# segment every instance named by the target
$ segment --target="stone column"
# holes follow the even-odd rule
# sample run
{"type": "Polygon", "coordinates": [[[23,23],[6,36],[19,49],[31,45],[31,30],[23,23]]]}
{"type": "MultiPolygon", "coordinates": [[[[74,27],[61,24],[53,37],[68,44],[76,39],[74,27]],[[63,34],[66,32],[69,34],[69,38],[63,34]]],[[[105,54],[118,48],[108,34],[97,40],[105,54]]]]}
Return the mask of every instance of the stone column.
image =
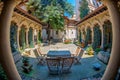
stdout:
{"type": "Polygon", "coordinates": [[[81,29],[81,39],[83,42],[83,31],[81,29]]]}
{"type": "Polygon", "coordinates": [[[92,45],[94,42],[94,31],[92,26],[91,30],[92,36],[92,45]]]}
{"type": "Polygon", "coordinates": [[[109,13],[110,13],[110,15],[112,23],[113,38],[112,47],[111,55],[108,65],[104,74],[102,78],[102,80],[115,80],[115,78],[117,74],[119,68],[120,62],[120,43],[119,45],[120,41],[120,36],[119,38],[120,34],[120,12],[119,11],[117,1],[119,0],[103,0],[103,2],[107,5],[109,13]]]}
{"type": "Polygon", "coordinates": [[[32,38],[33,42],[34,47],[35,45],[35,37],[34,39],[35,35],[35,31],[37,30],[33,29],[33,38],[32,36],[33,40],[32,38]]]}
{"type": "Polygon", "coordinates": [[[25,30],[26,34],[26,41],[27,49],[29,47],[28,36],[29,28],[28,28],[25,30]]]}
{"type": "Polygon", "coordinates": [[[80,35],[81,31],[78,27],[77,30],[78,28],[77,34],[77,38],[79,42],[80,40],[80,35]]]}
{"type": "Polygon", "coordinates": [[[36,30],[37,36],[37,43],[38,45],[39,37],[39,31],[41,30],[36,30]]]}
{"type": "Polygon", "coordinates": [[[17,34],[17,42],[18,50],[20,50],[19,38],[19,32],[20,34],[21,27],[18,27],[17,34]]]}
{"type": "Polygon", "coordinates": [[[101,47],[103,50],[104,45],[103,47],[104,43],[104,37],[103,26],[100,26],[101,34],[102,34],[101,37],[101,47]]]}
{"type": "Polygon", "coordinates": [[[21,80],[20,76],[16,68],[12,54],[10,44],[10,28],[11,20],[13,13],[13,11],[15,7],[16,6],[18,1],[21,1],[19,0],[2,0],[4,1],[4,5],[0,16],[0,22],[1,20],[0,25],[0,62],[7,76],[8,80],[21,80]]]}

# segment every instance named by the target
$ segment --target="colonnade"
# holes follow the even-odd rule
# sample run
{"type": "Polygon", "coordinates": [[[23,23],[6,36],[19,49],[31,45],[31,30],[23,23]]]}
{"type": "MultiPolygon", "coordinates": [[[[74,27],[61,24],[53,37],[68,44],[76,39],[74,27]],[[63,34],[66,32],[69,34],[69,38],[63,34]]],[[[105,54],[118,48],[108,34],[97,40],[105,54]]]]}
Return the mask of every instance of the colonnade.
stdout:
{"type": "Polygon", "coordinates": [[[102,15],[100,14],[97,15],[97,19],[96,16],[91,18],[92,19],[90,19],[86,21],[83,21],[85,22],[78,25],[79,29],[78,27],[79,34],[78,32],[79,37],[81,37],[80,40],[81,38],[80,42],[83,42],[87,44],[85,45],[90,44],[91,44],[94,46],[92,47],[98,48],[96,47],[104,49],[106,45],[107,46],[109,47],[112,46],[112,24],[109,16],[108,16],[105,17],[105,16],[106,14],[109,15],[107,12],[108,11],[105,11],[103,16],[103,13],[102,15]],[[106,18],[100,18],[102,17],[104,17],[106,18]],[[81,36],[80,35],[81,33],[81,36]],[[95,44],[95,47],[94,45],[95,44]]]}
{"type": "MultiPolygon", "coordinates": [[[[9,37],[10,31],[10,24],[12,17],[13,11],[15,7],[18,3],[19,1],[23,1],[21,0],[3,0],[4,2],[4,6],[2,12],[0,16],[0,22],[1,20],[0,27],[0,51],[1,55],[0,58],[0,62],[9,80],[21,80],[20,76],[15,66],[13,58],[11,53],[9,37]]],[[[113,35],[112,50],[110,59],[108,65],[104,74],[102,78],[102,80],[114,80],[118,71],[118,70],[120,66],[120,62],[119,64],[120,58],[120,48],[119,50],[120,46],[119,44],[120,38],[119,36],[120,32],[120,12],[118,6],[118,1],[120,0],[102,0],[103,2],[107,7],[110,14],[112,24],[113,28],[112,26],[113,35]]],[[[92,24],[91,22],[90,24],[92,24]]],[[[19,34],[18,32],[17,34],[19,34]]]]}
{"type": "MultiPolygon", "coordinates": [[[[32,47],[37,43],[38,39],[38,37],[39,37],[41,33],[38,32],[42,30],[32,27],[20,26],[15,23],[12,23],[11,24],[11,29],[15,27],[14,26],[17,28],[15,29],[17,30],[14,29],[15,33],[16,32],[18,33],[11,36],[13,36],[15,40],[13,40],[17,43],[12,44],[11,42],[11,45],[16,45],[19,51],[21,47],[22,49],[24,47],[25,48],[32,47]],[[12,24],[15,25],[13,26],[12,27],[12,24]],[[24,39],[24,40],[23,41],[23,39],[24,39]]],[[[11,38],[10,37],[10,39],[11,39],[11,38]]]]}

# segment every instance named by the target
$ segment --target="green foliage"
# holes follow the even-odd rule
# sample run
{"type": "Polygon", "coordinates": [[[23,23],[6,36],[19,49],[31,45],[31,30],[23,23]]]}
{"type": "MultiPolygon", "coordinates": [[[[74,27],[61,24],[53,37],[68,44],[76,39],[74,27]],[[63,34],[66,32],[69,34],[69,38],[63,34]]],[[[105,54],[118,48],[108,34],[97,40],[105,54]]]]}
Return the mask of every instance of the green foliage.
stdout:
{"type": "Polygon", "coordinates": [[[82,34],[80,30],[79,35],[79,41],[82,42],[82,34]]]}
{"type": "Polygon", "coordinates": [[[27,8],[29,12],[38,18],[43,22],[47,24],[48,26],[48,39],[50,42],[50,30],[51,28],[59,30],[63,30],[64,26],[64,17],[63,19],[64,13],[69,13],[67,14],[73,15],[73,9],[72,5],[65,0],[29,0],[27,3],[27,8]]]}
{"type": "Polygon", "coordinates": [[[91,42],[91,32],[90,28],[87,28],[87,33],[85,41],[85,45],[87,46],[89,42],[90,40],[91,42]]]}
{"type": "Polygon", "coordinates": [[[93,48],[94,50],[101,45],[101,32],[99,28],[99,25],[96,25],[94,28],[94,39],[93,48]]]}
{"type": "Polygon", "coordinates": [[[64,25],[64,19],[63,17],[64,13],[70,13],[68,14],[73,15],[73,6],[65,0],[29,0],[27,3],[27,9],[34,15],[42,21],[50,25],[49,27],[51,27],[55,29],[63,29],[64,25]]]}
{"type": "Polygon", "coordinates": [[[30,48],[33,48],[34,46],[33,41],[31,41],[30,44],[30,48]]]}
{"type": "Polygon", "coordinates": [[[20,33],[20,46],[22,50],[23,48],[23,51],[26,47],[26,43],[25,39],[26,39],[25,33],[25,29],[26,28],[22,27],[20,33]]]}
{"type": "Polygon", "coordinates": [[[103,28],[104,38],[104,44],[103,47],[104,45],[104,50],[107,50],[109,47],[111,50],[112,44],[112,24],[108,21],[109,22],[105,22],[103,26],[104,30],[103,28]]]}
{"type": "Polygon", "coordinates": [[[79,11],[80,11],[80,17],[81,19],[85,17],[87,14],[88,16],[89,11],[88,2],[85,0],[81,0],[79,11]]]}
{"type": "Polygon", "coordinates": [[[8,80],[6,75],[0,63],[0,80],[8,80]]]}
{"type": "Polygon", "coordinates": [[[97,52],[101,51],[101,48],[97,48],[96,47],[95,52],[99,53],[97,52]]]}
{"type": "Polygon", "coordinates": [[[107,49],[110,49],[111,51],[112,43],[108,43],[110,44],[105,44],[104,46],[104,50],[107,51],[107,49]]]}
{"type": "Polygon", "coordinates": [[[39,31],[38,35],[38,39],[37,43],[40,44],[42,40],[41,37],[41,31],[39,31]]]}
{"type": "Polygon", "coordinates": [[[17,50],[17,38],[16,40],[17,36],[17,28],[15,24],[12,24],[10,30],[10,40],[11,48],[12,52],[18,51],[17,50]]]}
{"type": "Polygon", "coordinates": [[[91,45],[87,47],[86,51],[89,55],[93,55],[94,53],[92,46],[91,45]]]}
{"type": "Polygon", "coordinates": [[[33,48],[34,47],[33,40],[33,32],[32,28],[30,28],[28,34],[28,41],[30,48],[33,48]]]}

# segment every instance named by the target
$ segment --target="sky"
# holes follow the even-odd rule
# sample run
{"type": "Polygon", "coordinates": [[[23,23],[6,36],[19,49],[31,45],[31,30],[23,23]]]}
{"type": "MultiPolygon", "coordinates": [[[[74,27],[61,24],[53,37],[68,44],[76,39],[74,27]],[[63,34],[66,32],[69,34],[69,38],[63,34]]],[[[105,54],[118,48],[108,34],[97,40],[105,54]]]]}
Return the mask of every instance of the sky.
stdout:
{"type": "Polygon", "coordinates": [[[66,0],[70,3],[74,6],[75,6],[75,0],[66,0]]]}
{"type": "MultiPolygon", "coordinates": [[[[66,0],[74,6],[75,9],[75,0],[66,0]]],[[[72,17],[67,14],[64,15],[67,16],[70,18],[70,17],[72,17]]]]}

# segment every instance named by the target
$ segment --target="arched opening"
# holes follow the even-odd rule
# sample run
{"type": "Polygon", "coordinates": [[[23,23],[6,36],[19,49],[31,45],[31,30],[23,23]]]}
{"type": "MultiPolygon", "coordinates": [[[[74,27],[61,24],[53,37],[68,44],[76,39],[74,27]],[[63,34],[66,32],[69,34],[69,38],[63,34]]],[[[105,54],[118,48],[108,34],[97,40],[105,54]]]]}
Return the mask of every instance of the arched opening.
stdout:
{"type": "Polygon", "coordinates": [[[90,27],[88,27],[87,30],[86,37],[85,41],[86,45],[91,44],[92,40],[92,36],[90,27]]]}
{"type": "Polygon", "coordinates": [[[82,42],[82,33],[80,29],[79,32],[79,42],[82,42]]]}
{"type": "Polygon", "coordinates": [[[39,45],[42,40],[41,39],[41,30],[39,30],[38,37],[38,43],[39,45]]]}
{"type": "Polygon", "coordinates": [[[105,21],[103,25],[103,29],[104,41],[102,42],[104,42],[103,46],[104,50],[110,49],[111,52],[112,44],[112,25],[110,21],[105,21]]]}
{"type": "Polygon", "coordinates": [[[100,48],[101,44],[101,33],[100,26],[97,24],[96,24],[93,29],[94,31],[94,38],[93,47],[94,51],[96,48],[100,48]]]}
{"type": "Polygon", "coordinates": [[[33,30],[30,26],[28,34],[28,40],[29,46],[30,48],[34,47],[33,42],[33,30]]]}
{"type": "Polygon", "coordinates": [[[25,27],[23,26],[22,26],[20,31],[19,38],[20,49],[23,50],[26,48],[26,36],[24,35],[26,35],[25,31],[25,27]]]}
{"type": "Polygon", "coordinates": [[[81,47],[83,48],[87,46],[85,42],[86,42],[86,34],[85,29],[80,30],[82,31],[81,34],[81,47]]]}
{"type": "Polygon", "coordinates": [[[18,45],[17,44],[17,28],[18,28],[16,24],[15,23],[11,23],[10,32],[10,43],[12,52],[18,51],[17,50],[18,46],[17,48],[18,45]]]}
{"type": "Polygon", "coordinates": [[[83,34],[82,37],[82,42],[86,43],[85,42],[86,34],[85,29],[83,29],[82,34],[83,34]]]}

